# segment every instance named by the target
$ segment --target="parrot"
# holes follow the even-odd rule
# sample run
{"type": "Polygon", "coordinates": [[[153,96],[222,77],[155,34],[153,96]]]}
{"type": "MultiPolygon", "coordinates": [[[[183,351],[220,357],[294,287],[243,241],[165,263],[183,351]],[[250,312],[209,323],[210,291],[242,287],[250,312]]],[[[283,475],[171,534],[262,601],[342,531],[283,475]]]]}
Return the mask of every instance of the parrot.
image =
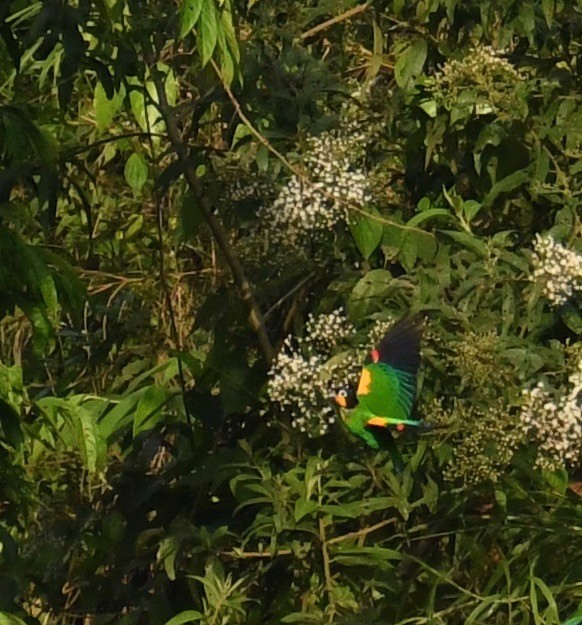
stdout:
{"type": "Polygon", "coordinates": [[[408,427],[421,428],[425,423],[411,418],[416,391],[416,377],[420,362],[420,340],[422,332],[422,325],[419,319],[406,317],[393,324],[374,350],[372,350],[363,367],[356,391],[351,385],[338,389],[334,397],[335,403],[339,406],[342,419],[345,425],[350,432],[360,437],[373,449],[386,449],[389,453],[396,472],[401,473],[404,468],[404,462],[389,428],[394,428],[401,433],[408,427]]]}

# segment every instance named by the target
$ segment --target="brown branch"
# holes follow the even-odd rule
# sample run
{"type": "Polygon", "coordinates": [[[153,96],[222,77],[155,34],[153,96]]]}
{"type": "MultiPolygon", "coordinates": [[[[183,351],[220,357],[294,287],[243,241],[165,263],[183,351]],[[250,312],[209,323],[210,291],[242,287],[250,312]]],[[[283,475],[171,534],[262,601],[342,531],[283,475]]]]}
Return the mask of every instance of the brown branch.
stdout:
{"type": "Polygon", "coordinates": [[[397,517],[392,517],[368,527],[333,538],[327,541],[328,544],[333,544],[341,542],[347,540],[364,536],[381,528],[385,526],[393,523],[397,521],[397,517]]]}
{"type": "MultiPolygon", "coordinates": [[[[335,537],[325,541],[326,545],[336,544],[351,539],[366,536],[371,533],[386,526],[394,523],[398,520],[397,517],[391,517],[375,524],[364,528],[335,537]]],[[[239,550],[224,551],[219,554],[227,557],[243,559],[263,559],[274,558],[280,556],[293,555],[292,549],[282,549],[276,552],[260,551],[250,551],[246,552],[239,550]]],[[[320,522],[320,540],[321,536],[322,527],[320,522]]],[[[329,553],[328,555],[328,565],[329,563],[329,553]]]]}
{"type": "Polygon", "coordinates": [[[278,556],[283,556],[290,555],[293,553],[291,549],[283,549],[274,553],[268,552],[260,552],[256,551],[248,552],[238,551],[240,550],[224,551],[219,554],[221,555],[232,558],[245,559],[270,559],[274,558],[278,556]]]}
{"type": "Polygon", "coordinates": [[[170,105],[166,96],[163,75],[158,71],[153,69],[153,80],[158,98],[157,106],[164,121],[172,148],[182,163],[185,177],[203,215],[230,269],[235,283],[243,300],[249,309],[249,323],[257,336],[262,353],[267,361],[271,361],[275,353],[268,336],[264,319],[253,290],[237,254],[231,245],[226,230],[214,213],[214,209],[204,194],[197,177],[195,168],[189,159],[188,150],[182,139],[174,109],[170,105]]]}
{"type": "Polygon", "coordinates": [[[352,8],[340,15],[330,19],[312,28],[301,34],[300,39],[304,40],[311,37],[328,28],[336,24],[349,19],[369,8],[370,4],[371,3],[367,2],[352,8]]]}

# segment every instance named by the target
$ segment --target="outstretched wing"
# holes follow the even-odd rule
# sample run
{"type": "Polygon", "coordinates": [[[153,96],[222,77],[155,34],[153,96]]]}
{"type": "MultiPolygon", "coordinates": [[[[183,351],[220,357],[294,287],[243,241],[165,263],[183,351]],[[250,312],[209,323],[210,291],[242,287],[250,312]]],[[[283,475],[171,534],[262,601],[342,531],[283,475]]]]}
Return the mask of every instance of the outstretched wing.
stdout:
{"type": "Polygon", "coordinates": [[[420,338],[422,329],[419,321],[407,318],[395,323],[370,355],[370,362],[364,366],[357,391],[358,401],[382,422],[377,421],[368,425],[384,427],[401,424],[416,424],[410,419],[416,391],[416,375],[420,362],[420,338]]]}
{"type": "Polygon", "coordinates": [[[417,318],[405,317],[397,322],[390,328],[377,347],[370,353],[370,360],[375,363],[385,364],[399,371],[405,371],[415,377],[420,364],[420,341],[422,333],[422,321],[417,318]]]}

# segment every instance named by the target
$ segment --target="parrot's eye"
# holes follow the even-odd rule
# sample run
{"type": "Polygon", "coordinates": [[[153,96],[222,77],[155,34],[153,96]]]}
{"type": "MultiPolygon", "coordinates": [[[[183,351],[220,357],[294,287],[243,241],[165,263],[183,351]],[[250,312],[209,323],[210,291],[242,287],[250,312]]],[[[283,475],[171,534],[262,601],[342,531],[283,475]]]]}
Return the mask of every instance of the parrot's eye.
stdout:
{"type": "Polygon", "coordinates": [[[338,393],[338,395],[342,397],[347,398],[348,394],[346,390],[345,389],[341,389],[338,393]]]}

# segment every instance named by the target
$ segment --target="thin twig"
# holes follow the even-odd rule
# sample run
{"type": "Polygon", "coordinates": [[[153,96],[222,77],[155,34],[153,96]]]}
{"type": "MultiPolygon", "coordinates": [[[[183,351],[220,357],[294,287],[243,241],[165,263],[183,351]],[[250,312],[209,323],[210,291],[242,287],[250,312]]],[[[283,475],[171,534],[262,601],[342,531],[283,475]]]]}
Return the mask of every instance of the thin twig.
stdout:
{"type": "Polygon", "coordinates": [[[333,585],[328,548],[328,544],[326,538],[324,517],[319,517],[319,536],[321,543],[321,549],[323,564],[326,591],[328,598],[328,602],[331,607],[330,618],[330,622],[333,620],[334,608],[333,585]]]}
{"type": "Polygon", "coordinates": [[[305,285],[315,276],[315,272],[311,272],[308,276],[304,278],[298,283],[289,291],[273,304],[266,312],[264,316],[267,318],[273,313],[275,309],[281,305],[284,301],[290,297],[299,290],[305,285]]]}
{"type": "MultiPolygon", "coordinates": [[[[170,321],[170,331],[175,348],[180,352],[182,349],[173,306],[171,291],[167,283],[166,276],[163,229],[163,198],[160,191],[160,188],[156,185],[154,193],[154,197],[156,201],[156,217],[157,231],[159,246],[159,274],[163,292],[166,300],[170,321]]],[[[190,429],[190,434],[194,443],[194,418],[189,409],[186,399],[186,383],[183,366],[181,358],[177,358],[178,379],[179,379],[186,421],[190,429]]],[[[146,98],[147,90],[144,93],[144,106],[147,128],[149,134],[148,139],[153,163],[156,168],[158,164],[155,155],[155,147],[151,133],[149,116],[147,114],[147,108],[148,104],[146,98]]]]}
{"type": "Polygon", "coordinates": [[[283,549],[273,553],[271,552],[261,552],[257,551],[245,552],[238,550],[224,551],[219,554],[228,557],[240,559],[272,559],[279,556],[285,556],[290,555],[293,553],[291,549],[283,549]]]}
{"type": "Polygon", "coordinates": [[[327,545],[338,543],[347,540],[364,536],[381,528],[394,523],[398,520],[395,516],[385,520],[368,527],[333,538],[327,541],[327,545]]]}
{"type": "MultiPolygon", "coordinates": [[[[157,106],[165,123],[169,140],[174,151],[182,163],[185,176],[191,191],[231,271],[233,278],[242,298],[249,310],[249,322],[257,336],[261,350],[267,362],[271,361],[275,353],[267,332],[265,321],[256,298],[252,287],[236,252],[230,243],[228,235],[223,225],[214,213],[214,209],[202,190],[196,174],[196,169],[189,157],[188,149],[182,139],[175,113],[168,101],[162,73],[157,70],[153,69],[153,80],[158,98],[157,106]]],[[[150,62],[152,69],[154,64],[150,62]]]]}
{"type": "Polygon", "coordinates": [[[307,39],[332,26],[343,21],[347,20],[364,11],[370,6],[370,1],[363,4],[352,8],[340,15],[330,19],[312,28],[301,34],[300,39],[303,40],[307,39]]]}

